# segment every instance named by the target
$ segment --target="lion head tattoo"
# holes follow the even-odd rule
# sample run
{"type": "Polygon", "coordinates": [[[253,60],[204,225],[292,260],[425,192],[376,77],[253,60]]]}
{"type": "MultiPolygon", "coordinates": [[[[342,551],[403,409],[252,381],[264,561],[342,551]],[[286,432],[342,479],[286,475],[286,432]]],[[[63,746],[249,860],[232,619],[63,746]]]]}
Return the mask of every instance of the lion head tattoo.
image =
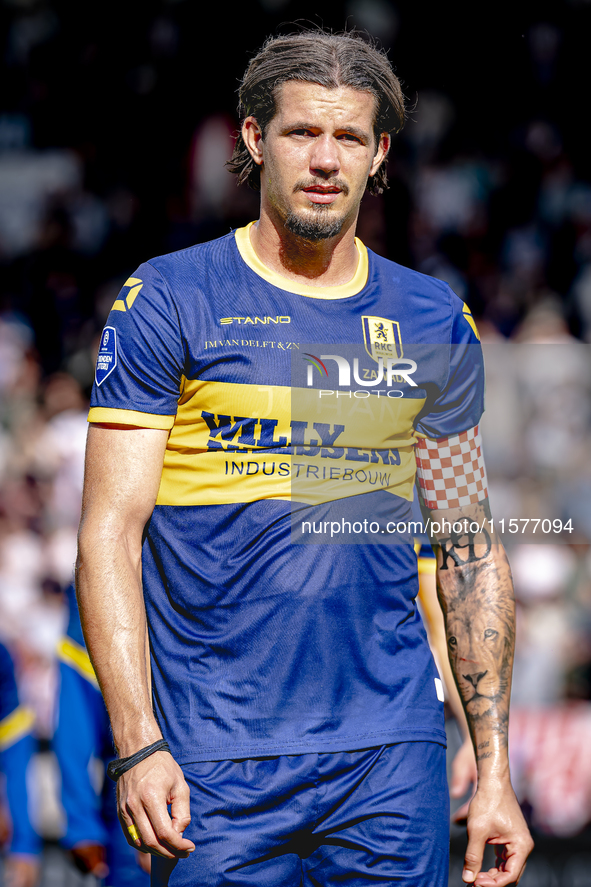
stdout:
{"type": "Polygon", "coordinates": [[[463,607],[448,610],[447,626],[449,655],[455,672],[459,689],[469,715],[480,718],[499,705],[506,707],[508,703],[512,661],[512,645],[513,627],[500,608],[492,606],[469,608],[463,607]]]}

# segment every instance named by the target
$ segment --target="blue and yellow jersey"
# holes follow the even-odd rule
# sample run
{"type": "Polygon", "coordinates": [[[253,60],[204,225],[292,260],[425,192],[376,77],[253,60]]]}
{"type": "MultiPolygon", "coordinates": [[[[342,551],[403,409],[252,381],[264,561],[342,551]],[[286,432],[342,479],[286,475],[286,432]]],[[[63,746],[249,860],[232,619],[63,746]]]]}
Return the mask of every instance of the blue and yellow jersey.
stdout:
{"type": "Polygon", "coordinates": [[[5,775],[6,795],[11,820],[12,830],[9,853],[23,855],[38,855],[42,850],[41,841],[31,822],[30,798],[28,773],[32,758],[37,748],[37,744],[33,734],[35,716],[33,710],[20,704],[12,658],[7,648],[0,643],[0,768],[5,775]]]}
{"type": "Polygon", "coordinates": [[[437,677],[416,608],[417,560],[412,544],[376,544],[370,539],[331,539],[303,529],[341,520],[343,532],[363,514],[379,527],[388,518],[401,522],[410,518],[416,469],[414,447],[418,436],[441,437],[476,426],[483,408],[482,360],[475,327],[468,310],[447,285],[379,257],[356,241],[359,259],[355,277],[345,286],[313,287],[279,277],[259,262],[245,228],[212,242],[151,260],[131,275],[114,304],[101,337],[89,421],[166,429],[169,433],[158,499],[145,535],[142,570],[149,621],[155,708],[165,735],[179,762],[363,748],[380,743],[422,739],[444,742],[443,713],[433,681],[437,677]]]}

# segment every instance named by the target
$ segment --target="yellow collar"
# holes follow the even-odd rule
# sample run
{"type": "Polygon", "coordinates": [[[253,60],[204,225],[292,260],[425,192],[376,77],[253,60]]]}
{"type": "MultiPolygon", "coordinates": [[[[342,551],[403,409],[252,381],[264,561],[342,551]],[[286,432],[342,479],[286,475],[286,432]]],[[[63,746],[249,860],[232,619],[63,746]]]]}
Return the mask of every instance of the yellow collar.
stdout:
{"type": "Polygon", "coordinates": [[[359,259],[356,271],[352,279],[345,284],[334,286],[310,286],[282,276],[273,271],[263,264],[254,251],[250,239],[250,229],[255,222],[251,222],[245,227],[240,228],[235,231],[235,236],[237,247],[242,258],[249,267],[259,276],[276,287],[289,292],[313,298],[329,300],[350,297],[360,292],[367,283],[368,273],[368,260],[367,249],[359,239],[355,237],[355,243],[358,253],[359,259]]]}

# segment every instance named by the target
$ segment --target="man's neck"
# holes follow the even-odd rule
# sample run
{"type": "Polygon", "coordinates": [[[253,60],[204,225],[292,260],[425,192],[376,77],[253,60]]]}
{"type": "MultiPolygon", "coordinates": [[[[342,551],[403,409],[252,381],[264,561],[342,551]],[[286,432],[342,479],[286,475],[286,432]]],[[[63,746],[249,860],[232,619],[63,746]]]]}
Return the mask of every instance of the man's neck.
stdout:
{"type": "Polygon", "coordinates": [[[336,286],[348,283],[354,276],[358,267],[359,256],[355,241],[355,230],[353,225],[336,236],[315,242],[297,236],[286,230],[283,225],[276,224],[262,210],[260,220],[250,228],[251,244],[259,260],[271,270],[283,277],[304,282],[310,286],[336,286]]]}

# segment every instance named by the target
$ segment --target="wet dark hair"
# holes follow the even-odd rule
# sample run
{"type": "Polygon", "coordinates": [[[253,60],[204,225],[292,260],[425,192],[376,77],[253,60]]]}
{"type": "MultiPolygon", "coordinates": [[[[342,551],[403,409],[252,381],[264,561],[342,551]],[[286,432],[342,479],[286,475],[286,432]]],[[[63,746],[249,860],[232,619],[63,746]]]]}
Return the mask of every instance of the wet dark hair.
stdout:
{"type": "MultiPolygon", "coordinates": [[[[269,38],[249,63],[240,87],[238,111],[241,123],[249,116],[255,116],[263,137],[277,110],[276,103],[279,86],[288,81],[317,83],[328,88],[344,86],[371,93],[376,99],[374,134],[377,146],[382,133],[398,132],[405,123],[405,102],[400,82],[394,72],[386,55],[368,36],[354,32],[332,33],[320,30],[311,30],[287,35],[269,38]]],[[[246,181],[254,190],[260,190],[260,167],[254,162],[239,132],[231,159],[227,165],[230,171],[238,176],[238,185],[246,181]]],[[[370,177],[367,187],[372,194],[380,194],[387,186],[386,164],[382,163],[374,176],[370,177]]]]}

